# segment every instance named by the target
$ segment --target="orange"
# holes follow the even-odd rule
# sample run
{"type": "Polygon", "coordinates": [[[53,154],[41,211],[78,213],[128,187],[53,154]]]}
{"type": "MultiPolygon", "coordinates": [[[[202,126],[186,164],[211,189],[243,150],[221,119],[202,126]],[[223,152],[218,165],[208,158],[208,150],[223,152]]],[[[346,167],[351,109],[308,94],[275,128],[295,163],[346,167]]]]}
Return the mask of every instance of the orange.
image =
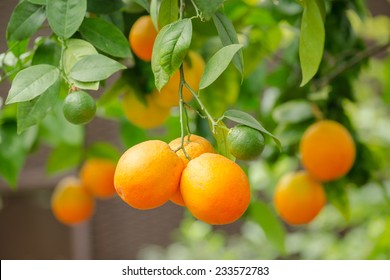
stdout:
{"type": "Polygon", "coordinates": [[[324,182],[338,179],[346,174],[353,166],[355,158],[355,145],[352,137],[346,128],[334,121],[330,120],[323,120],[315,123],[308,128],[303,135],[300,144],[300,152],[302,159],[302,163],[309,173],[316,179],[324,182]]]}
{"type": "Polygon", "coordinates": [[[301,171],[294,173],[288,173],[281,178],[277,184],[274,196],[274,204],[277,211],[283,220],[292,225],[297,225],[306,224],[313,220],[324,206],[326,202],[326,198],[324,190],[321,184],[316,181],[305,171],[301,171]]]}
{"type": "Polygon", "coordinates": [[[145,61],[151,61],[153,47],[157,34],[157,32],[154,26],[150,16],[146,15],[136,20],[130,30],[129,37],[129,42],[132,49],[136,56],[145,61]]]}
{"type": "Polygon", "coordinates": [[[120,159],[117,165],[114,178],[114,182],[116,190],[119,195],[126,203],[135,208],[140,209],[150,209],[158,207],[164,204],[169,200],[179,187],[180,178],[184,165],[182,160],[171,149],[167,143],[159,140],[149,140],[136,145],[126,151],[120,159]]]}
{"type": "MultiPolygon", "coordinates": [[[[213,147],[208,140],[200,136],[192,134],[188,140],[188,135],[184,139],[184,147],[187,153],[191,159],[193,159],[204,153],[216,153],[213,147]]],[[[177,150],[181,146],[181,138],[173,139],[169,144],[172,150],[176,150],[176,154],[181,158],[186,167],[189,161],[185,155],[182,149],[177,150]]],[[[185,204],[181,194],[180,188],[179,188],[171,198],[171,201],[180,206],[185,206],[185,204]]]]}
{"type": "Polygon", "coordinates": [[[154,128],[159,126],[163,124],[170,115],[170,108],[162,108],[157,105],[150,94],[145,95],[146,100],[146,104],[141,101],[132,90],[130,90],[124,94],[123,103],[124,112],[128,120],[135,125],[141,128],[148,129],[154,128]]]}
{"type": "Polygon", "coordinates": [[[183,198],[187,207],[194,217],[209,224],[220,225],[231,223],[235,221],[241,217],[248,207],[250,202],[250,188],[247,176],[238,164],[219,154],[205,153],[190,161],[183,172],[180,185],[183,198]]]}
{"type": "Polygon", "coordinates": [[[51,208],[53,213],[57,220],[64,224],[69,225],[74,225],[85,221],[91,217],[94,211],[95,206],[95,202],[92,196],[82,187],[80,181],[77,179],[72,177],[68,177],[61,180],[56,187],[52,195],[51,200],[51,208]]]}
{"type": "Polygon", "coordinates": [[[114,176],[116,165],[113,161],[105,159],[96,158],[92,159],[88,159],[84,164],[80,172],[80,177],[82,185],[93,195],[96,197],[105,199],[112,197],[116,193],[114,185],[114,176]]]}
{"type": "MultiPolygon", "coordinates": [[[[178,106],[180,98],[179,97],[179,92],[180,74],[179,70],[174,73],[167,84],[162,88],[160,92],[155,91],[153,95],[154,99],[159,106],[168,108],[169,107],[178,106]]],[[[184,77],[187,83],[197,92],[199,88],[199,83],[205,67],[205,63],[202,57],[197,53],[189,50],[188,56],[190,63],[184,61],[184,77]]],[[[185,102],[191,101],[193,97],[191,92],[185,87],[183,87],[183,98],[185,102]]]]}

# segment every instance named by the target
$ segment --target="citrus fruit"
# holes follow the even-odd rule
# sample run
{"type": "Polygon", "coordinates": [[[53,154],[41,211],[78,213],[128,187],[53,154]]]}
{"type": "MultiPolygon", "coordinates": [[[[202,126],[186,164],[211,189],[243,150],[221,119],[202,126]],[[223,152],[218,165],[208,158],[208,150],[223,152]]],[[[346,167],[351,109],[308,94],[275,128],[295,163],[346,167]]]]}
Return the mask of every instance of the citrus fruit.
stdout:
{"type": "MultiPolygon", "coordinates": [[[[184,147],[188,156],[193,159],[204,153],[216,153],[213,147],[208,140],[200,136],[192,134],[190,137],[186,136],[184,138],[184,147]]],[[[173,139],[169,144],[172,150],[176,151],[176,153],[182,160],[185,166],[187,166],[189,160],[185,155],[182,149],[177,150],[181,146],[181,138],[173,139]]],[[[179,187],[173,196],[169,199],[176,204],[181,206],[185,206],[183,198],[181,194],[180,188],[179,187]]]]}
{"type": "Polygon", "coordinates": [[[274,195],[274,204],[277,211],[283,220],[292,225],[297,225],[306,224],[313,220],[324,206],[326,202],[326,198],[324,190],[321,184],[311,177],[310,174],[305,171],[301,171],[294,173],[288,173],[281,178],[277,184],[274,195]]]}
{"type": "Polygon", "coordinates": [[[185,204],[194,217],[202,221],[210,224],[219,225],[231,223],[240,218],[246,210],[250,202],[250,189],[248,179],[246,175],[239,165],[219,154],[205,153],[190,161],[182,174],[180,186],[185,204]]]}
{"type": "Polygon", "coordinates": [[[169,200],[179,187],[180,178],[184,165],[182,160],[171,149],[167,143],[159,140],[149,140],[136,145],[127,150],[120,159],[117,165],[114,178],[114,184],[117,192],[122,199],[131,206],[138,209],[151,209],[161,206],[169,200]]]}
{"type": "Polygon", "coordinates": [[[238,159],[243,160],[251,160],[259,156],[262,152],[264,148],[264,138],[263,134],[259,131],[248,126],[242,125],[237,125],[229,130],[227,137],[227,141],[229,148],[230,153],[238,159]]]}
{"type": "Polygon", "coordinates": [[[136,56],[145,61],[150,61],[152,56],[153,47],[157,34],[157,32],[154,26],[150,16],[146,15],[142,16],[136,20],[130,30],[129,37],[129,42],[132,49],[136,56]]]}
{"type": "Polygon", "coordinates": [[[315,123],[308,128],[303,135],[300,144],[300,152],[303,165],[312,176],[316,179],[324,182],[338,179],[346,174],[353,166],[355,158],[355,145],[352,137],[346,128],[334,121],[330,120],[323,120],[315,123]]]}
{"type": "Polygon", "coordinates": [[[149,93],[145,97],[145,104],[140,100],[132,90],[130,90],[124,94],[123,103],[124,112],[128,120],[135,125],[141,128],[148,129],[154,128],[159,126],[163,124],[169,116],[170,112],[170,108],[162,108],[157,105],[149,93]]]}
{"type": "Polygon", "coordinates": [[[93,197],[82,187],[80,181],[76,178],[68,177],[61,180],[56,187],[52,195],[51,200],[51,208],[54,215],[58,221],[67,225],[72,225],[83,222],[90,218],[94,211],[95,205],[93,197]]]}
{"type": "MultiPolygon", "coordinates": [[[[168,108],[169,107],[178,106],[180,98],[179,97],[179,92],[180,74],[179,70],[175,72],[166,85],[162,88],[160,92],[155,91],[153,95],[154,99],[159,106],[168,108]]],[[[199,83],[205,67],[205,63],[202,57],[197,53],[193,51],[189,51],[188,56],[189,62],[184,61],[184,77],[186,81],[191,87],[196,92],[199,88],[199,83]]],[[[183,89],[183,98],[185,102],[191,101],[193,97],[191,92],[184,86],[183,89]]]]}
{"type": "Polygon", "coordinates": [[[92,120],[96,112],[96,103],[94,99],[87,93],[83,91],[76,91],[68,94],[64,101],[63,108],[63,112],[66,119],[70,122],[74,124],[86,124],[92,120]]]}
{"type": "Polygon", "coordinates": [[[105,159],[95,158],[91,159],[88,159],[83,165],[80,172],[80,177],[82,185],[94,196],[98,198],[107,198],[111,197],[116,193],[114,185],[114,176],[116,165],[113,161],[105,159]]]}

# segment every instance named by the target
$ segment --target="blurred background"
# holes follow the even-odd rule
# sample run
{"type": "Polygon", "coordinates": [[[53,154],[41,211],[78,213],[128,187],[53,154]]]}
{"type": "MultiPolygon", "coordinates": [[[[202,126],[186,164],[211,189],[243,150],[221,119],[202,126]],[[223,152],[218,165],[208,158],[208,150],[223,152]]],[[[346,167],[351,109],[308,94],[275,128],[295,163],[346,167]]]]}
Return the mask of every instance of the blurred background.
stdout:
{"type": "MultiPolygon", "coordinates": [[[[54,217],[50,209],[50,197],[55,186],[61,178],[70,174],[77,174],[77,170],[47,175],[47,161],[53,149],[48,145],[40,145],[27,159],[20,176],[17,189],[12,191],[0,177],[0,259],[273,259],[277,258],[302,259],[390,259],[390,106],[382,98],[390,88],[382,86],[389,83],[390,77],[383,74],[385,66],[389,59],[384,53],[379,53],[368,63],[352,84],[355,100],[344,102],[343,107],[356,131],[357,136],[381,161],[376,163],[379,180],[372,180],[373,176],[369,176],[360,183],[348,182],[348,200],[337,199],[326,207],[314,222],[307,226],[293,227],[283,224],[282,232],[271,218],[268,231],[254,220],[244,219],[227,226],[211,226],[195,220],[182,208],[170,202],[155,210],[141,211],[130,208],[117,197],[98,201],[95,214],[91,220],[76,227],[68,227],[59,223],[54,217]]],[[[249,176],[252,188],[268,203],[277,180],[284,174],[299,167],[299,160],[293,149],[309,119],[302,120],[305,125],[286,123],[282,110],[272,99],[276,92],[282,93],[275,85],[258,85],[253,74],[244,81],[240,95],[227,105],[239,103],[242,109],[261,111],[263,119],[271,123],[275,133],[285,144],[286,150],[276,157],[273,151],[265,152],[272,160],[261,159],[248,163],[241,163],[249,176]]],[[[178,122],[177,112],[173,112],[164,128],[145,133],[128,127],[120,122],[98,117],[86,126],[84,137],[85,146],[98,142],[110,143],[122,151],[132,143],[148,138],[172,139],[178,122]],[[134,134],[129,141],[124,134],[128,131],[134,134]]],[[[360,22],[355,14],[349,17],[360,36],[370,42],[386,41],[390,33],[389,25],[390,7],[388,0],[378,1],[366,1],[369,8],[370,21],[360,22]]],[[[0,54],[7,50],[5,36],[6,27],[17,0],[0,0],[0,54]]],[[[5,98],[11,85],[5,82],[0,84],[0,96],[5,98]]],[[[288,79],[289,73],[285,73],[273,79],[288,79]]],[[[264,73],[259,80],[268,78],[264,73]]],[[[371,172],[372,165],[370,170],[364,166],[364,171],[371,172]]],[[[346,193],[337,193],[341,197],[346,193]]]]}

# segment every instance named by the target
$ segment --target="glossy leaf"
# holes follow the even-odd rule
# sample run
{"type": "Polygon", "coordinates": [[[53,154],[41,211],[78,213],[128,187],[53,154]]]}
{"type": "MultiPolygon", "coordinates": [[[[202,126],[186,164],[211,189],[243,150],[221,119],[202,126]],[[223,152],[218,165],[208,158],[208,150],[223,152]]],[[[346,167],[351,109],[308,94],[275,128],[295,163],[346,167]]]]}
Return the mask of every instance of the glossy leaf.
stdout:
{"type": "Polygon", "coordinates": [[[148,0],[134,0],[134,2],[135,2],[142,7],[149,13],[150,12],[150,8],[148,0]]]}
{"type": "Polygon", "coordinates": [[[159,1],[157,0],[151,0],[150,7],[150,16],[154,26],[156,30],[159,30],[158,18],[159,10],[159,1]]]}
{"type": "Polygon", "coordinates": [[[47,0],[28,0],[28,2],[30,2],[34,4],[41,5],[46,5],[47,4],[47,0]]]}
{"type": "Polygon", "coordinates": [[[28,128],[39,123],[46,115],[51,109],[53,105],[57,102],[60,90],[60,83],[58,79],[52,86],[47,89],[44,93],[37,97],[29,101],[18,103],[17,120],[17,129],[18,135],[24,131],[28,128]]]}
{"type": "Polygon", "coordinates": [[[179,10],[179,5],[178,0],[162,0],[160,6],[158,17],[159,27],[160,28],[164,27],[166,25],[178,20],[179,10]]]}
{"type": "MultiPolygon", "coordinates": [[[[233,44],[237,44],[239,43],[237,35],[234,27],[232,23],[223,13],[218,12],[213,16],[213,20],[218,32],[220,38],[223,45],[226,46],[233,44]]],[[[243,55],[242,50],[239,50],[237,54],[236,53],[233,59],[233,63],[234,65],[240,73],[242,76],[244,69],[243,55]]]]}
{"type": "Polygon", "coordinates": [[[234,44],[221,48],[207,63],[203,75],[202,75],[199,87],[201,90],[207,87],[215,81],[226,69],[232,60],[234,56],[243,46],[239,44],[234,44]]]}
{"type": "Polygon", "coordinates": [[[110,55],[115,57],[119,57],[123,58],[131,56],[128,40],[118,28],[114,25],[106,21],[99,18],[85,18],[79,30],[81,34],[85,39],[91,43],[98,49],[110,55]]]}
{"type": "Polygon", "coordinates": [[[263,133],[266,134],[272,138],[280,150],[281,148],[281,144],[279,139],[265,129],[254,117],[247,113],[242,111],[231,109],[233,110],[229,110],[224,113],[224,117],[233,121],[237,123],[245,125],[253,128],[258,130],[263,133]]]}
{"type": "Polygon", "coordinates": [[[286,251],[285,244],[285,237],[286,233],[281,223],[274,213],[269,207],[269,206],[264,203],[260,201],[256,201],[251,203],[249,210],[249,214],[250,218],[254,220],[258,224],[260,225],[264,232],[267,238],[283,255],[286,251]]]}
{"type": "Polygon", "coordinates": [[[158,90],[159,90],[167,83],[169,79],[178,69],[182,63],[184,58],[188,51],[191,42],[192,34],[192,23],[190,19],[183,19],[168,25],[164,26],[158,34],[154,44],[152,58],[152,68],[155,78],[155,83],[158,90]]]}
{"type": "Polygon", "coordinates": [[[78,29],[83,21],[86,13],[87,7],[87,0],[47,0],[47,15],[49,24],[53,31],[60,37],[64,39],[70,38],[78,29]]]}
{"type": "Polygon", "coordinates": [[[57,82],[60,77],[60,73],[59,69],[53,66],[49,65],[35,65],[37,66],[32,66],[21,71],[17,74],[13,82],[7,98],[6,100],[6,104],[27,101],[31,100],[43,93],[57,82]]]}
{"type": "Polygon", "coordinates": [[[27,39],[33,35],[40,27],[46,18],[45,12],[43,7],[33,4],[27,1],[23,1],[16,6],[12,14],[8,24],[7,31],[7,41],[19,41],[27,39]]]}
{"type": "Polygon", "coordinates": [[[324,0],[317,0],[313,1],[304,1],[304,7],[301,25],[301,29],[299,45],[299,54],[302,73],[302,79],[301,86],[303,86],[312,79],[317,72],[323,56],[325,39],[324,17],[325,5],[324,0]]]}
{"type": "Polygon", "coordinates": [[[90,82],[103,80],[107,78],[116,72],[122,69],[125,69],[126,67],[116,61],[105,56],[100,54],[96,54],[92,55],[86,56],[77,62],[72,68],[70,72],[70,77],[78,81],[85,82],[90,82]],[[93,71],[90,70],[93,69],[93,71]]]}
{"type": "MultiPolygon", "coordinates": [[[[218,153],[234,161],[235,161],[235,157],[230,153],[230,150],[226,139],[229,131],[225,124],[223,122],[219,122],[216,128],[214,133],[213,131],[213,135],[216,140],[217,144],[218,153]]],[[[211,130],[212,132],[212,127],[211,130]]]]}
{"type": "Polygon", "coordinates": [[[80,60],[85,57],[89,55],[97,54],[97,52],[93,45],[86,41],[78,39],[71,39],[66,42],[66,47],[63,58],[63,65],[65,73],[69,80],[69,82],[81,89],[85,89],[96,90],[99,88],[99,81],[86,83],[85,82],[77,81],[69,77],[70,71],[75,64],[80,60]]]}

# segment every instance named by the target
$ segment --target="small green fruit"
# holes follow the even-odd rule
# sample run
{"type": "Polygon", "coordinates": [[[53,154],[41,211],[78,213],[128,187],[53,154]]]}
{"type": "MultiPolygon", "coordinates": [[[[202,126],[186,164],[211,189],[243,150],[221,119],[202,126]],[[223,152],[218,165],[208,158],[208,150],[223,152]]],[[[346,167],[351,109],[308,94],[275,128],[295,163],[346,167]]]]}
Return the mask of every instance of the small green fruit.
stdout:
{"type": "Polygon", "coordinates": [[[263,134],[259,131],[248,126],[242,125],[238,125],[232,128],[231,128],[227,136],[227,141],[230,151],[230,153],[238,159],[243,160],[251,160],[257,158],[261,154],[264,149],[265,144],[263,134]]]}
{"type": "Polygon", "coordinates": [[[74,124],[86,124],[92,120],[96,112],[96,103],[94,99],[87,93],[83,91],[74,91],[76,92],[69,93],[64,102],[63,107],[63,112],[66,119],[70,122],[74,124]]]}

